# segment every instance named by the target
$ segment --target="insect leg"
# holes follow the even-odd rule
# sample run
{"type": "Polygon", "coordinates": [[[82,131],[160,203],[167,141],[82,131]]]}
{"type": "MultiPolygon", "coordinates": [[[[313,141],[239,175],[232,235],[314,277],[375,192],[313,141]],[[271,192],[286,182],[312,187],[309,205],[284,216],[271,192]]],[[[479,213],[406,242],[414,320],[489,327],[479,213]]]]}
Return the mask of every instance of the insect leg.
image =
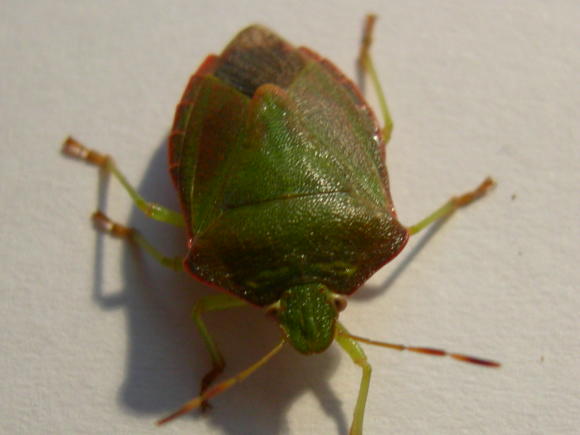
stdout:
{"type": "Polygon", "coordinates": [[[201,395],[187,402],[175,412],[157,422],[158,425],[162,425],[198,407],[211,398],[221,393],[247,378],[249,376],[259,368],[265,364],[284,347],[285,340],[281,340],[272,350],[251,366],[232,377],[209,389],[201,395]]]}
{"type": "Polygon", "coordinates": [[[447,218],[459,208],[468,205],[486,194],[495,184],[491,178],[487,177],[476,189],[458,196],[455,196],[434,212],[416,224],[408,227],[409,234],[413,235],[417,233],[434,222],[447,218]]]}
{"type": "Polygon", "coordinates": [[[65,155],[82,160],[100,167],[107,172],[112,174],[123,186],[139,209],[147,216],[153,219],[170,224],[178,226],[184,226],[183,216],[178,212],[166,208],[158,204],[147,201],[139,195],[135,189],[130,184],[116,166],[113,160],[110,156],[102,154],[94,150],[88,148],[71,137],[68,137],[63,144],[62,150],[65,155]]]}
{"type": "Polygon", "coordinates": [[[355,407],[352,423],[349,434],[352,435],[362,435],[364,414],[369,388],[372,369],[363,350],[355,340],[350,337],[343,325],[338,322],[337,327],[336,341],[350,357],[355,364],[359,365],[362,369],[362,376],[357,401],[355,407]]]}
{"type": "MultiPolygon", "coordinates": [[[[197,327],[212,360],[212,368],[202,379],[200,387],[200,395],[203,395],[216,378],[223,372],[225,365],[225,361],[214,339],[209,332],[205,323],[202,317],[204,313],[229,309],[231,308],[247,306],[247,303],[238,298],[232,296],[228,294],[217,294],[204,297],[195,304],[192,314],[193,319],[197,327]]],[[[208,404],[205,400],[201,405],[202,410],[207,410],[208,404]]]]}
{"type": "Polygon", "coordinates": [[[393,129],[393,123],[383,90],[374,67],[374,63],[370,54],[369,49],[372,43],[372,35],[374,26],[376,19],[376,15],[368,15],[366,18],[364,31],[358,61],[359,68],[364,72],[368,74],[370,78],[378,98],[380,109],[384,120],[383,131],[383,136],[385,143],[388,143],[393,129]]]}
{"type": "Polygon", "coordinates": [[[164,255],[154,246],[137,230],[133,228],[125,226],[113,221],[101,211],[97,211],[93,213],[92,218],[96,226],[103,231],[116,237],[123,238],[135,243],[149,254],[162,265],[177,271],[181,271],[183,268],[183,257],[169,257],[164,255]]]}

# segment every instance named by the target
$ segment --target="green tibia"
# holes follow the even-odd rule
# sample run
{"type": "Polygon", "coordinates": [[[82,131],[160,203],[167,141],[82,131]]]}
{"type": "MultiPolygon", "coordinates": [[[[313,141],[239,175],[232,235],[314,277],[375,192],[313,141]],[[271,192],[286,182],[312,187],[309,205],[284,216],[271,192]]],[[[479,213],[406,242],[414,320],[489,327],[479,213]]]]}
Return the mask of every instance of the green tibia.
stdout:
{"type": "Polygon", "coordinates": [[[295,349],[304,354],[318,353],[324,351],[334,340],[337,315],[337,310],[333,301],[333,296],[326,286],[319,284],[306,284],[289,288],[283,294],[276,308],[278,321],[288,341],[295,349]]]}

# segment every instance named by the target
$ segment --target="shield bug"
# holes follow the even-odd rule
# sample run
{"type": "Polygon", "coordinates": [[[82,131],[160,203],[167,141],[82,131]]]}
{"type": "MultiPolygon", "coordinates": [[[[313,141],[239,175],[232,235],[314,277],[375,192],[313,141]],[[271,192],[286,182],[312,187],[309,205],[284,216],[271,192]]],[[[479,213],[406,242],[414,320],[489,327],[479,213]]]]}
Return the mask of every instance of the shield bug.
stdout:
{"type": "Polygon", "coordinates": [[[263,26],[253,25],[240,32],[219,56],[209,55],[190,80],[177,107],[169,142],[169,169],[181,203],[181,213],[145,201],[126,180],[111,158],[68,138],[63,149],[66,154],[99,166],[117,178],[147,217],[186,228],[188,254],[183,258],[165,257],[136,230],[116,223],[99,210],[92,217],[105,231],[137,243],[165,266],[189,272],[194,278],[223,291],[198,301],[192,315],[211,357],[212,368],[201,380],[200,395],[158,422],[162,424],[197,407],[206,407],[208,400],[242,380],[273,357],[287,343],[302,354],[320,353],[335,341],[363,371],[350,434],[361,434],[371,369],[360,343],[441,356],[486,366],[499,366],[495,362],[435,349],[404,346],[370,340],[350,334],[338,320],[338,313],[346,307],[346,297],[356,291],[367,279],[402,250],[410,236],[484,195],[494,183],[487,177],[475,190],[456,196],[416,225],[406,226],[398,221],[391,198],[384,150],[392,132],[392,120],[369,51],[375,16],[367,17],[358,66],[368,75],[378,96],[383,120],[382,129],[358,89],[332,63],[305,47],[296,48],[263,26]],[[259,361],[230,379],[213,385],[224,368],[224,359],[202,317],[203,313],[250,305],[270,315],[281,328],[281,341],[259,361]]]}

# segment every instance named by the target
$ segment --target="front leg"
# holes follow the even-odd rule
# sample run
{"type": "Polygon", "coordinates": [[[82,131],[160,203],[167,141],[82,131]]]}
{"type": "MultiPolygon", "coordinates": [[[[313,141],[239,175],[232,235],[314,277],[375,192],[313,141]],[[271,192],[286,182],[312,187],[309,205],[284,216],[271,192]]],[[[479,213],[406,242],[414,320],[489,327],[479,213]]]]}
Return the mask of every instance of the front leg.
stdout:
{"type": "Polygon", "coordinates": [[[363,431],[363,424],[365,408],[369,390],[372,368],[367,359],[366,355],[363,350],[359,345],[350,335],[343,325],[337,322],[337,326],[336,341],[350,357],[354,363],[360,366],[362,370],[362,374],[357,401],[355,407],[352,424],[348,435],[362,435],[363,431]]]}
{"type": "MultiPolygon", "coordinates": [[[[202,317],[204,313],[224,310],[232,308],[247,306],[247,303],[236,297],[226,294],[216,294],[207,296],[199,300],[195,305],[192,314],[193,319],[197,327],[211,358],[212,363],[212,367],[208,373],[202,378],[200,388],[200,395],[206,392],[208,388],[213,382],[223,371],[225,367],[225,361],[214,339],[209,332],[205,323],[202,317]]],[[[201,405],[202,411],[208,410],[209,406],[208,402],[203,401],[201,405]]]]}

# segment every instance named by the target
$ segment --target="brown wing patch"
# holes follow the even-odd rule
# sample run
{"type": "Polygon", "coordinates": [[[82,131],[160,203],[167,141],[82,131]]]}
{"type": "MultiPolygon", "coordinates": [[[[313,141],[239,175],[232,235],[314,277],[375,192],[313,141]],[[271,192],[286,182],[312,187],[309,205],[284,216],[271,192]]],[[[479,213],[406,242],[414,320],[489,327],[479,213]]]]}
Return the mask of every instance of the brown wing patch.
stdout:
{"type": "Polygon", "coordinates": [[[252,97],[258,87],[264,84],[272,84],[285,88],[291,83],[295,75],[303,68],[305,61],[301,55],[294,47],[266,28],[258,25],[253,25],[240,32],[226,48],[219,59],[217,68],[214,73],[216,77],[235,88],[247,96],[252,97]]]}

